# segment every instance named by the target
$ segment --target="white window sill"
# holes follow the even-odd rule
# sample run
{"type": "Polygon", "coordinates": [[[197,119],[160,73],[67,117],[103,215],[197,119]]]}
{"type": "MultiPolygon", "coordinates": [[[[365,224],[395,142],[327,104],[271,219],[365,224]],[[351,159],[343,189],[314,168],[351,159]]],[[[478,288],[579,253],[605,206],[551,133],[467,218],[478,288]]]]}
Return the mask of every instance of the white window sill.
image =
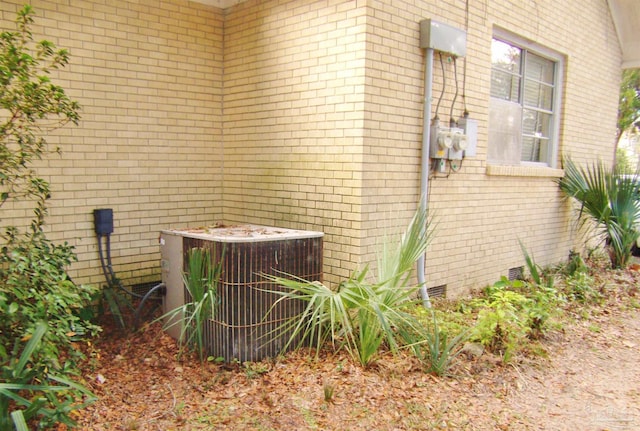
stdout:
{"type": "Polygon", "coordinates": [[[542,177],[559,178],[564,176],[564,171],[561,169],[556,169],[548,167],[536,166],[519,166],[497,165],[487,165],[486,170],[486,174],[490,176],[506,176],[529,177],[542,177]]]}

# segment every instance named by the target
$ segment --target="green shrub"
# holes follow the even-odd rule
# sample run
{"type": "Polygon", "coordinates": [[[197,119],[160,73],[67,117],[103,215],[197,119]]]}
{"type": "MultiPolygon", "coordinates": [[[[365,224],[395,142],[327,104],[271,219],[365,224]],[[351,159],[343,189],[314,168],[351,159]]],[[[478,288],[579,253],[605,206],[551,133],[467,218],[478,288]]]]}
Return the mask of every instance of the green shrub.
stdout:
{"type": "Polygon", "coordinates": [[[35,325],[34,331],[20,354],[18,345],[12,356],[1,364],[0,371],[0,431],[11,431],[14,427],[19,430],[27,429],[26,421],[37,423],[40,428],[46,428],[60,423],[70,426],[76,425],[71,416],[71,412],[82,408],[95,401],[95,396],[84,387],[64,377],[61,373],[51,372],[34,357],[41,345],[47,330],[47,326],[45,322],[40,322],[35,325]]]}
{"type": "Polygon", "coordinates": [[[27,5],[17,14],[16,31],[5,31],[0,34],[0,208],[9,201],[33,209],[33,217],[24,232],[14,226],[7,226],[0,249],[0,365],[2,376],[0,411],[3,429],[10,429],[9,408],[15,404],[21,408],[10,415],[17,427],[25,426],[25,418],[40,421],[40,425],[47,426],[59,421],[72,425],[68,415],[75,406],[77,396],[87,395],[83,387],[60,376],[77,374],[76,360],[83,355],[75,349],[74,342],[98,331],[98,327],[78,315],[80,310],[88,303],[95,290],[89,287],[77,286],[67,277],[66,268],[76,258],[69,244],[56,245],[47,239],[43,230],[50,193],[49,183],[38,177],[32,164],[50,152],[45,138],[46,132],[79,119],[79,105],[67,97],[63,89],[50,80],[50,71],[66,66],[69,53],[47,41],[34,42],[30,28],[33,23],[33,9],[27,5]],[[30,339],[26,348],[20,353],[23,341],[30,339]]]}
{"type": "Polygon", "coordinates": [[[519,280],[511,281],[503,277],[501,280],[486,288],[484,293],[484,297],[473,300],[472,304],[478,311],[476,326],[473,330],[471,338],[481,343],[491,351],[502,356],[504,362],[511,360],[515,354],[527,345],[529,340],[539,338],[548,330],[549,320],[556,311],[561,298],[557,290],[548,284],[540,285],[519,280]]]}
{"type": "Polygon", "coordinates": [[[526,296],[509,289],[515,287],[521,287],[522,282],[518,281],[511,282],[504,277],[499,281],[485,289],[485,296],[474,301],[474,305],[479,309],[476,325],[472,334],[472,339],[481,343],[491,351],[502,356],[504,362],[508,362],[521,345],[528,332],[524,311],[530,301],[526,296]]]}
{"type": "Polygon", "coordinates": [[[73,365],[70,361],[81,355],[73,348],[72,343],[83,337],[95,335],[99,329],[96,325],[79,317],[79,310],[89,303],[96,289],[85,286],[76,286],[67,276],[65,268],[75,258],[69,245],[56,245],[47,240],[42,233],[37,232],[25,239],[12,238],[8,246],[0,250],[0,313],[3,317],[0,321],[0,360],[6,360],[16,342],[32,334],[37,323],[43,321],[47,322],[50,329],[44,336],[44,342],[35,355],[43,364],[54,369],[60,369],[59,357],[66,357],[66,367],[73,365]]]}

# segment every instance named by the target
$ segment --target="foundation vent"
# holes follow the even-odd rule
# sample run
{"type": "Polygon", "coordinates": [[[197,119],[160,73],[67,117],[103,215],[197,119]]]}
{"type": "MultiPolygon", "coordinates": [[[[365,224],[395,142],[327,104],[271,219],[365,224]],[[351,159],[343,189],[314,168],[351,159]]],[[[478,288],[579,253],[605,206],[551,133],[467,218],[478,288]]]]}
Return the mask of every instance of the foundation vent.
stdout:
{"type": "Polygon", "coordinates": [[[427,288],[427,291],[430,298],[446,297],[447,284],[443,285],[441,285],[427,288]]]}
{"type": "Polygon", "coordinates": [[[524,278],[524,269],[521,265],[520,267],[516,267],[508,269],[508,278],[510,281],[517,280],[523,280],[524,278]]]}
{"type": "MultiPolygon", "coordinates": [[[[267,357],[275,357],[280,353],[291,335],[290,331],[278,332],[287,319],[303,311],[305,303],[294,300],[276,301],[282,296],[273,292],[284,290],[280,286],[266,282],[261,274],[285,276],[285,274],[311,281],[322,281],[322,233],[248,225],[210,229],[205,232],[181,231],[164,231],[161,235],[161,248],[163,264],[163,280],[167,286],[167,295],[164,307],[168,311],[189,301],[189,296],[181,280],[189,250],[193,248],[209,248],[212,256],[223,256],[221,278],[218,285],[218,303],[212,320],[208,321],[204,329],[208,355],[228,361],[258,361],[267,357]],[[180,274],[180,279],[175,278],[176,272],[180,274]]],[[[179,327],[169,332],[176,338],[179,334],[179,327]]]]}

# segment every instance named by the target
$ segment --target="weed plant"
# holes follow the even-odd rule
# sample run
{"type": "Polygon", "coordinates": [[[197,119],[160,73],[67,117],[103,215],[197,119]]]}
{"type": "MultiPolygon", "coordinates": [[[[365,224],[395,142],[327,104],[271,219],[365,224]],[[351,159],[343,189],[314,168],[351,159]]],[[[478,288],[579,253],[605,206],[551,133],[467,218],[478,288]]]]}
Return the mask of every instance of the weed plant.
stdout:
{"type": "Polygon", "coordinates": [[[599,304],[603,302],[605,298],[594,286],[595,282],[592,276],[585,272],[577,272],[565,279],[565,293],[569,300],[585,305],[592,304],[599,304]]]}
{"type": "Polygon", "coordinates": [[[327,403],[332,403],[334,402],[335,390],[335,385],[329,381],[325,381],[323,385],[323,391],[324,401],[327,403]]]}
{"type": "Polygon", "coordinates": [[[442,330],[438,322],[437,313],[433,310],[429,310],[431,317],[431,322],[421,327],[421,330],[415,334],[415,340],[408,345],[413,349],[415,355],[421,362],[424,366],[426,372],[434,374],[438,376],[443,376],[448,374],[456,358],[461,352],[464,344],[469,336],[469,330],[467,329],[460,331],[455,335],[448,331],[442,330]]]}

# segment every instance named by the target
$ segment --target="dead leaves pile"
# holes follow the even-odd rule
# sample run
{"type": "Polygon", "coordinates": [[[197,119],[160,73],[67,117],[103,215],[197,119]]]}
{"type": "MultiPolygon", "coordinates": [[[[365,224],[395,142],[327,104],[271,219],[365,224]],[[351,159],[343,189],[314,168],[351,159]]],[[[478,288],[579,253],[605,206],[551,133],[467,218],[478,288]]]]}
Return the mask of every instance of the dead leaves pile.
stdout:
{"type": "MultiPolygon", "coordinates": [[[[100,399],[79,414],[80,429],[87,430],[413,430],[446,429],[490,430],[501,429],[531,430],[542,429],[535,416],[527,416],[527,409],[537,410],[536,397],[532,396],[530,406],[510,405],[513,394],[522,394],[538,379],[544,382],[549,360],[539,357],[525,363],[502,365],[487,353],[477,358],[462,358],[454,370],[454,378],[440,378],[425,374],[416,360],[409,355],[383,355],[370,368],[363,369],[355,364],[344,354],[323,351],[317,361],[304,351],[291,353],[279,359],[256,363],[234,364],[201,363],[191,356],[177,360],[177,344],[155,324],[125,336],[103,336],[97,343],[84,368],[84,381],[100,399]]],[[[638,272],[628,271],[614,274],[610,281],[619,286],[608,303],[591,317],[602,327],[631,300],[637,300],[638,272]]],[[[561,355],[573,348],[572,339],[587,331],[584,324],[577,324],[569,330],[559,331],[547,341],[546,349],[553,354],[561,355]]],[[[635,319],[640,318],[637,308],[631,312],[635,319]]]]}

